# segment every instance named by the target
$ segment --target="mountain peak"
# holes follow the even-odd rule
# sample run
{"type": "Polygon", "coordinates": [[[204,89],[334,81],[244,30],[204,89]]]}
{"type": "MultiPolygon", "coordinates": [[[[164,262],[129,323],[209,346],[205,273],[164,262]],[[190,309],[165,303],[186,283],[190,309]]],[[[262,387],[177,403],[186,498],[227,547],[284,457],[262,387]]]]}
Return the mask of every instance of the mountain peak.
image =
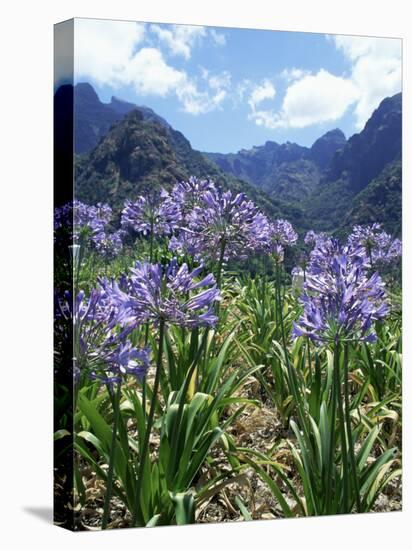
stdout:
{"type": "Polygon", "coordinates": [[[111,99],[110,103],[107,105],[115,111],[120,114],[126,114],[130,111],[136,108],[136,105],[132,103],[126,101],[115,96],[112,96],[111,99]]]}
{"type": "Polygon", "coordinates": [[[81,82],[74,85],[74,91],[76,104],[75,115],[76,120],[75,129],[76,134],[75,139],[76,154],[89,153],[108,132],[112,125],[123,118],[131,111],[138,109],[145,120],[151,120],[160,123],[162,126],[170,128],[168,123],[151,109],[144,106],[139,106],[114,96],[111,97],[110,103],[105,103],[100,100],[92,85],[86,82],[81,82]]]}
{"type": "Polygon", "coordinates": [[[362,131],[352,136],[346,143],[345,147],[337,154],[333,158],[329,168],[328,181],[335,181],[341,178],[348,178],[351,188],[358,192],[367,186],[371,180],[377,177],[386,164],[401,158],[402,145],[401,141],[402,129],[402,97],[400,93],[383,100],[372,114],[362,131]]]}
{"type": "Polygon", "coordinates": [[[344,134],[340,129],[336,128],[327,132],[315,141],[311,148],[311,156],[312,158],[320,168],[324,168],[328,166],[337,150],[343,148],[346,143],[346,138],[344,134]]]}
{"type": "Polygon", "coordinates": [[[75,85],[75,93],[76,97],[84,101],[94,102],[98,102],[100,101],[96,92],[90,84],[86,82],[80,82],[75,85]]]}
{"type": "Polygon", "coordinates": [[[346,137],[344,133],[341,129],[337,128],[335,128],[323,134],[320,139],[324,138],[331,139],[339,139],[345,142],[346,142],[346,137]]]}
{"type": "Polygon", "coordinates": [[[402,94],[401,92],[389,97],[383,99],[377,108],[373,112],[371,116],[367,122],[365,126],[365,130],[378,127],[378,126],[390,124],[390,119],[402,117],[402,94]]]}
{"type": "Polygon", "coordinates": [[[279,145],[278,143],[274,141],[269,140],[265,142],[263,147],[269,150],[271,150],[275,149],[279,147],[279,145]]]}

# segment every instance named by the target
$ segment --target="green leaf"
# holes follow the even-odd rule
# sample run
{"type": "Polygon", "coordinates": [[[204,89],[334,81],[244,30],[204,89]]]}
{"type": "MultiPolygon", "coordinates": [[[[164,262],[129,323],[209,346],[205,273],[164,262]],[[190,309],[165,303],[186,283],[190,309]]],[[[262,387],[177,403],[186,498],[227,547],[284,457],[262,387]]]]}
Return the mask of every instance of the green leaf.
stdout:
{"type": "Polygon", "coordinates": [[[253,519],[252,515],[250,514],[241,498],[237,495],[235,498],[235,501],[243,517],[244,517],[245,521],[252,521],[253,519]]]}
{"type": "Polygon", "coordinates": [[[154,527],[158,525],[160,521],[161,517],[161,514],[156,514],[146,523],[146,527],[154,527]]]}
{"type": "Polygon", "coordinates": [[[54,441],[56,441],[68,436],[72,435],[68,430],[64,429],[59,429],[61,430],[57,430],[54,434],[54,441]]]}
{"type": "Polygon", "coordinates": [[[176,521],[177,525],[191,524],[195,522],[195,502],[193,494],[187,492],[185,493],[172,493],[171,491],[170,496],[172,501],[174,505],[176,521]]]}

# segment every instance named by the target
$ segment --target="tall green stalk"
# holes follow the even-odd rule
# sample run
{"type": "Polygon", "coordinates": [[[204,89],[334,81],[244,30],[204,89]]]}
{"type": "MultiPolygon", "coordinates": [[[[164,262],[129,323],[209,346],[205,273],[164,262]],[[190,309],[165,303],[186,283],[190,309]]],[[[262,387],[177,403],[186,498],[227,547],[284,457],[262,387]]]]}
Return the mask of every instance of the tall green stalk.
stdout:
{"type": "MultiPolygon", "coordinates": [[[[109,467],[107,477],[106,492],[104,504],[102,523],[102,530],[107,529],[113,485],[113,477],[115,460],[119,415],[121,392],[121,384],[119,381],[116,392],[113,398],[113,415],[114,413],[112,436],[109,461],[109,467]]],[[[108,389],[109,393],[110,395],[110,389],[108,389]]]]}
{"type": "MultiPolygon", "coordinates": [[[[216,276],[216,285],[219,290],[221,289],[222,275],[224,258],[226,247],[226,241],[225,237],[222,237],[220,245],[219,260],[218,260],[216,276]]],[[[204,357],[203,367],[205,368],[207,364],[208,360],[208,353],[214,353],[215,349],[215,345],[216,341],[213,340],[209,349],[206,342],[204,357]]],[[[215,306],[215,312],[217,317],[219,318],[220,307],[220,303],[216,301],[215,306]]],[[[206,328],[204,338],[207,340],[209,332],[209,328],[206,328]]],[[[219,320],[218,319],[215,329],[218,327],[219,320]]]]}
{"type": "Polygon", "coordinates": [[[159,343],[156,367],[155,379],[154,382],[150,408],[143,445],[139,450],[140,460],[136,487],[135,504],[133,514],[132,523],[135,527],[138,521],[143,522],[142,520],[140,508],[140,497],[142,488],[142,484],[145,471],[146,460],[149,447],[150,436],[153,424],[155,410],[160,381],[160,377],[162,362],[163,348],[165,332],[165,322],[162,318],[159,323],[159,343]]]}
{"type": "Polygon", "coordinates": [[[344,388],[345,410],[345,415],[347,438],[349,446],[349,454],[351,465],[351,469],[356,500],[357,512],[361,512],[361,505],[359,485],[358,475],[352,434],[350,414],[349,391],[349,378],[348,355],[348,344],[345,344],[344,353],[344,388]]]}
{"type": "Polygon", "coordinates": [[[275,338],[278,342],[279,338],[279,324],[280,324],[279,320],[280,298],[280,294],[278,294],[278,289],[280,282],[280,278],[278,272],[278,263],[276,260],[275,271],[275,280],[276,282],[275,293],[275,338]]]}
{"type": "MultiPolygon", "coordinates": [[[[324,513],[329,513],[333,489],[332,484],[332,470],[334,462],[334,453],[336,436],[335,431],[335,427],[337,403],[337,393],[338,389],[335,383],[332,384],[331,407],[330,439],[329,444],[329,455],[326,467],[326,485],[325,506],[324,513]]],[[[333,367],[334,373],[339,370],[339,359],[336,346],[335,345],[334,356],[334,363],[333,367]]]]}
{"type": "Polygon", "coordinates": [[[308,337],[306,342],[307,348],[307,354],[309,373],[309,379],[311,383],[312,381],[312,360],[310,348],[310,338],[308,337]]]}
{"type": "Polygon", "coordinates": [[[221,287],[221,282],[222,272],[224,257],[226,246],[226,239],[223,237],[221,241],[219,257],[217,269],[216,284],[217,288],[220,289],[221,287]]]}
{"type": "Polygon", "coordinates": [[[149,257],[149,262],[152,263],[153,259],[153,255],[154,237],[154,233],[153,235],[154,229],[154,220],[152,216],[150,223],[150,238],[149,257]]]}
{"type": "Polygon", "coordinates": [[[276,300],[281,331],[282,344],[285,356],[285,360],[291,387],[292,395],[296,403],[296,408],[302,429],[308,441],[309,437],[305,416],[303,410],[304,406],[297,385],[296,374],[290,363],[287,345],[283,316],[283,305],[281,296],[280,281],[280,273],[279,262],[276,262],[276,267],[275,271],[276,275],[276,287],[275,292],[276,296],[276,300]]]}
{"type": "MultiPolygon", "coordinates": [[[[154,229],[154,221],[153,217],[151,218],[150,233],[149,259],[149,263],[153,263],[153,253],[154,237],[153,233],[154,229]]],[[[146,385],[147,385],[146,378],[146,374],[142,380],[142,408],[144,417],[146,417],[146,394],[147,390],[146,385]]],[[[149,322],[147,322],[145,327],[145,331],[144,346],[146,347],[148,342],[149,334],[149,322]]]]}
{"type": "Polygon", "coordinates": [[[342,473],[343,475],[343,513],[350,513],[349,498],[349,473],[348,468],[347,445],[345,430],[345,425],[341,387],[340,364],[340,343],[338,339],[335,343],[334,355],[336,355],[336,361],[334,361],[334,383],[336,391],[338,407],[339,427],[341,442],[342,473]]]}

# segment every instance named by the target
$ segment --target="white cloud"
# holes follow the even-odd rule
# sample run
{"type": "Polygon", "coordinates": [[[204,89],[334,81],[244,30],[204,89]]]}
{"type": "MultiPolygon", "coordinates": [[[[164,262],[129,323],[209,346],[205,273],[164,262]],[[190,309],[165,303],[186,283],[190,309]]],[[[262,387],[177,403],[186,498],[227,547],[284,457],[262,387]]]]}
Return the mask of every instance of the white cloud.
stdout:
{"type": "Polygon", "coordinates": [[[202,78],[206,83],[206,87],[202,92],[194,82],[189,80],[177,90],[177,94],[183,105],[183,109],[187,112],[195,115],[205,113],[219,108],[223,102],[228,96],[231,83],[231,75],[227,70],[217,74],[212,74],[207,70],[201,67],[201,74],[202,78]]]}
{"type": "Polygon", "coordinates": [[[249,117],[259,125],[273,129],[281,127],[286,128],[301,128],[320,123],[338,120],[358,98],[359,94],[357,89],[350,80],[333,75],[322,68],[318,73],[304,76],[300,79],[294,82],[287,88],[280,111],[266,110],[255,110],[252,105],[252,112],[249,117]]]}
{"type": "Polygon", "coordinates": [[[233,90],[232,100],[235,106],[237,106],[243,102],[246,96],[250,94],[251,90],[255,87],[252,82],[248,79],[244,79],[237,83],[233,90]]]}
{"type": "Polygon", "coordinates": [[[335,44],[338,49],[342,51],[346,58],[352,62],[351,77],[352,82],[358,88],[360,96],[354,111],[356,116],[356,127],[361,129],[382,100],[386,97],[393,95],[401,90],[402,85],[401,62],[401,41],[397,39],[364,37],[338,35],[330,38],[335,44]]]}
{"type": "Polygon", "coordinates": [[[220,89],[212,94],[207,90],[201,92],[196,85],[192,81],[188,81],[176,91],[177,95],[182,104],[184,111],[193,115],[203,114],[219,108],[227,96],[227,91],[220,89]]]}
{"type": "Polygon", "coordinates": [[[226,38],[224,34],[219,32],[214,29],[210,29],[201,26],[179,25],[163,25],[151,24],[150,31],[159,39],[160,43],[166,46],[170,54],[174,56],[181,56],[186,60],[190,59],[193,47],[201,43],[201,41],[207,37],[210,37],[213,43],[218,46],[224,46],[226,43],[226,38]]]}
{"type": "Polygon", "coordinates": [[[274,129],[279,127],[279,114],[272,110],[259,110],[252,112],[249,116],[250,119],[254,120],[257,126],[262,126],[270,129],[274,129]]]}
{"type": "Polygon", "coordinates": [[[163,26],[152,24],[149,29],[158,37],[160,41],[166,45],[172,55],[177,56],[181,56],[188,60],[191,56],[191,48],[204,37],[205,37],[207,33],[205,28],[201,26],[173,25],[163,26]]]}
{"type": "Polygon", "coordinates": [[[370,54],[386,57],[400,57],[400,53],[401,41],[398,39],[355,36],[343,35],[333,35],[332,38],[337,48],[342,50],[349,59],[355,60],[366,55],[372,55],[370,54]]]}
{"type": "MultiPolygon", "coordinates": [[[[198,81],[184,70],[175,68],[166,61],[160,49],[153,46],[153,42],[147,39],[147,25],[135,23],[87,19],[77,19],[75,27],[75,74],[76,81],[82,78],[92,79],[98,83],[114,87],[125,86],[133,86],[138,95],[163,97],[174,95],[181,103],[183,111],[195,115],[208,112],[219,108],[227,97],[231,79],[230,73],[225,71],[215,75],[203,69],[200,88],[198,81]]],[[[206,31],[203,27],[185,26],[170,26],[166,28],[151,24],[150,28],[173,54],[189,58],[191,47],[204,36],[206,31]]]]}
{"type": "Polygon", "coordinates": [[[89,77],[101,84],[116,86],[122,83],[124,73],[137,45],[143,41],[145,34],[145,25],[139,23],[89,19],[76,19],[74,29],[74,41],[75,45],[74,68],[76,79],[89,77]]]}
{"type": "Polygon", "coordinates": [[[179,86],[185,84],[188,78],[186,73],[175,69],[166,63],[160,51],[154,48],[141,48],[130,61],[125,69],[123,77],[125,83],[133,85],[138,93],[144,95],[153,95],[164,96],[176,90],[179,86]]]}
{"type": "Polygon", "coordinates": [[[359,94],[357,89],[350,80],[332,74],[322,68],[317,74],[305,76],[292,84],[287,90],[284,98],[279,122],[286,127],[295,127],[300,128],[323,122],[334,121],[342,117],[350,105],[358,99],[359,94]]]}
{"type": "Polygon", "coordinates": [[[216,29],[210,29],[210,34],[212,38],[216,45],[220,46],[224,46],[226,43],[226,38],[224,34],[215,30],[216,29]]]}
{"type": "Polygon", "coordinates": [[[296,80],[298,80],[307,75],[310,74],[310,71],[304,69],[298,68],[292,67],[294,68],[286,68],[280,73],[280,77],[286,81],[287,83],[292,82],[296,80]]]}
{"type": "MultiPolygon", "coordinates": [[[[350,72],[346,75],[335,75],[322,68],[314,75],[304,69],[294,67],[285,69],[279,75],[288,85],[280,110],[257,108],[258,102],[254,102],[253,93],[248,102],[251,108],[250,118],[258,125],[273,129],[278,128],[301,128],[320,123],[339,120],[352,105],[357,128],[362,129],[367,120],[385,97],[393,95],[401,90],[401,41],[397,39],[345,36],[327,36],[328,40],[334,43],[337,47],[351,63],[350,72]]],[[[259,88],[255,87],[258,100],[259,98],[259,88]]],[[[265,99],[270,99],[270,93],[267,98],[262,90],[265,99]]],[[[244,93],[244,87],[240,90],[244,93]]]]}
{"type": "Polygon", "coordinates": [[[272,99],[276,96],[276,90],[272,83],[267,79],[260,84],[254,87],[247,103],[251,106],[253,113],[258,105],[265,100],[272,99]]]}
{"type": "Polygon", "coordinates": [[[127,69],[127,81],[133,85],[138,93],[144,95],[151,95],[166,96],[174,93],[182,105],[182,111],[194,115],[203,114],[219,108],[227,96],[227,89],[230,84],[230,74],[226,72],[212,76],[208,71],[204,71],[203,77],[206,82],[204,86],[200,89],[197,80],[192,78],[184,71],[177,70],[166,63],[160,51],[155,48],[141,48],[130,62],[127,69]]]}
{"type": "Polygon", "coordinates": [[[230,88],[231,82],[231,74],[227,71],[220,72],[222,73],[211,75],[208,71],[207,81],[210,88],[215,90],[226,89],[230,88]]]}

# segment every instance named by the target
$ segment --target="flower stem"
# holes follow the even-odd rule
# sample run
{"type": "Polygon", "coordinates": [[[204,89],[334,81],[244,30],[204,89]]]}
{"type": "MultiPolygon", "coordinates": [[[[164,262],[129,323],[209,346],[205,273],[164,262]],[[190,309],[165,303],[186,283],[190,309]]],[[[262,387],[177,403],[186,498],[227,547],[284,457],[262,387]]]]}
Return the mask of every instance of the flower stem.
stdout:
{"type": "Polygon", "coordinates": [[[216,285],[219,290],[221,286],[222,267],[223,267],[224,256],[226,247],[226,242],[225,238],[222,238],[221,242],[219,259],[218,264],[217,270],[216,285]]]}
{"type": "MultiPolygon", "coordinates": [[[[217,267],[216,282],[216,286],[220,291],[221,287],[221,283],[223,266],[224,257],[226,248],[226,240],[223,236],[220,245],[220,250],[219,259],[217,267]]],[[[210,348],[206,345],[204,349],[204,362],[203,366],[205,372],[208,362],[208,353],[210,352],[213,354],[215,350],[216,341],[213,337],[210,348]]],[[[216,324],[215,329],[217,329],[219,322],[220,306],[220,302],[216,302],[214,308],[215,306],[215,312],[218,319],[216,324]]],[[[207,339],[209,334],[209,328],[206,328],[204,337],[207,339]]]]}
{"type": "Polygon", "coordinates": [[[140,498],[142,487],[143,478],[145,471],[146,460],[149,449],[150,434],[152,429],[156,404],[158,390],[159,390],[161,367],[162,361],[165,326],[165,321],[161,318],[159,325],[159,343],[156,368],[155,378],[154,382],[150,408],[147,423],[143,445],[140,449],[140,460],[136,487],[135,504],[133,514],[132,525],[136,526],[139,519],[143,524],[143,520],[140,508],[140,498]]]}
{"type": "Polygon", "coordinates": [[[275,268],[275,278],[276,282],[275,295],[275,338],[278,342],[279,338],[279,311],[280,307],[278,295],[278,287],[280,283],[279,279],[278,270],[278,265],[276,261],[275,268]]]}
{"type": "MultiPolygon", "coordinates": [[[[152,263],[153,259],[153,251],[154,237],[153,233],[154,229],[154,221],[152,217],[150,224],[150,238],[149,259],[149,263],[152,263]]],[[[142,382],[142,405],[143,415],[146,419],[146,390],[147,392],[146,386],[147,382],[146,381],[146,376],[144,376],[142,382]]],[[[146,348],[149,336],[149,322],[147,322],[145,327],[145,331],[144,344],[146,348]]]]}
{"type": "Polygon", "coordinates": [[[109,461],[109,467],[107,477],[107,482],[102,521],[102,531],[107,528],[113,484],[113,477],[116,449],[119,415],[119,408],[121,393],[121,383],[119,382],[117,386],[117,390],[113,399],[113,415],[114,413],[112,436],[109,461]]]}
{"type": "Polygon", "coordinates": [[[307,356],[309,372],[309,378],[311,384],[312,382],[312,360],[310,348],[310,338],[308,337],[306,342],[307,346],[307,356]]]}
{"type": "Polygon", "coordinates": [[[281,295],[279,269],[279,265],[277,261],[276,266],[276,300],[280,325],[283,350],[284,352],[291,392],[296,404],[296,408],[300,423],[305,435],[306,440],[309,441],[309,433],[308,431],[304,413],[304,406],[298,388],[296,374],[290,363],[287,346],[283,315],[283,307],[281,295]]]}
{"type": "Polygon", "coordinates": [[[347,451],[347,444],[345,430],[345,425],[341,387],[341,386],[339,352],[340,344],[338,340],[335,345],[335,352],[338,360],[334,364],[334,383],[336,390],[338,405],[339,426],[341,441],[341,451],[343,474],[343,513],[350,513],[349,500],[349,475],[347,451]]]}
{"type": "Polygon", "coordinates": [[[150,239],[149,258],[149,262],[152,263],[153,259],[153,255],[154,237],[153,233],[154,229],[154,221],[152,216],[150,223],[150,239]]]}
{"type": "Polygon", "coordinates": [[[358,476],[354,449],[351,425],[350,412],[348,378],[349,380],[348,355],[348,345],[345,343],[344,358],[344,389],[345,409],[346,429],[349,446],[349,453],[353,480],[355,492],[357,511],[359,514],[361,511],[361,506],[358,476]]]}
{"type": "MultiPolygon", "coordinates": [[[[325,505],[324,513],[326,514],[330,513],[330,508],[332,492],[332,468],[334,460],[335,437],[336,439],[335,430],[335,426],[337,402],[337,389],[336,384],[332,384],[331,407],[330,440],[329,438],[329,455],[327,464],[325,505]]],[[[337,343],[334,350],[334,365],[333,367],[335,373],[339,366],[338,347],[337,343]]]]}

